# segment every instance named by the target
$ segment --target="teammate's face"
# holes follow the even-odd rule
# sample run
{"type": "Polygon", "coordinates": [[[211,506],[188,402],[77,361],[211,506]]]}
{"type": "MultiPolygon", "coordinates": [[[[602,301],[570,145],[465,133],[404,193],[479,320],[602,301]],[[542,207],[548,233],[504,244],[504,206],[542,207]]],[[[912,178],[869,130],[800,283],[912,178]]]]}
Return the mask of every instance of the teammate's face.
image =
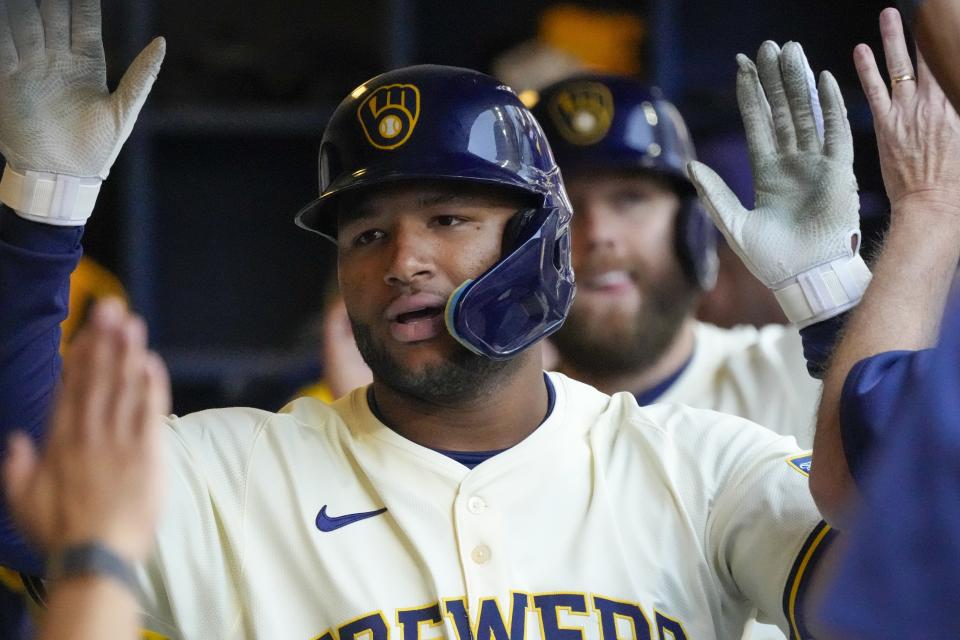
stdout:
{"type": "Polygon", "coordinates": [[[523,204],[513,195],[483,186],[443,183],[396,184],[365,193],[361,198],[343,203],[338,228],[339,281],[360,351],[377,379],[398,391],[423,399],[469,394],[487,372],[505,365],[470,353],[446,332],[443,315],[445,303],[454,289],[468,279],[478,277],[500,258],[505,225],[523,204]]]}
{"type": "Polygon", "coordinates": [[[674,249],[675,223],[680,205],[679,198],[667,182],[653,176],[634,173],[598,173],[573,176],[567,180],[567,187],[574,209],[572,236],[573,242],[573,262],[579,288],[568,319],[555,338],[562,359],[581,371],[597,373],[624,373],[639,370],[656,361],[672,341],[692,307],[696,292],[684,276],[674,249]]]}

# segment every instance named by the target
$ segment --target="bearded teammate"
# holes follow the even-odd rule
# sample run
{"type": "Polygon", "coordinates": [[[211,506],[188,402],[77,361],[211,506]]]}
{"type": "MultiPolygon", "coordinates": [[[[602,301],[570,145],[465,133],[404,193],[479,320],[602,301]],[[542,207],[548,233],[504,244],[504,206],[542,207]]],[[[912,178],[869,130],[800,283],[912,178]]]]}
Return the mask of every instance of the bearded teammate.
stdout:
{"type": "MultiPolygon", "coordinates": [[[[713,285],[716,273],[715,227],[699,204],[694,186],[687,177],[686,165],[695,159],[692,141],[678,110],[655,90],[631,78],[601,74],[582,74],[557,82],[542,90],[533,111],[550,141],[576,213],[572,226],[574,269],[578,276],[578,294],[565,325],[551,338],[561,357],[560,371],[610,394],[628,390],[641,405],[668,401],[738,415],[797,438],[804,449],[813,446],[813,424],[821,386],[808,374],[798,329],[774,324],[761,329],[745,326],[726,330],[694,319],[698,298],[713,285]]],[[[751,637],[783,638],[776,628],[752,626],[751,637]]]]}
{"type": "Polygon", "coordinates": [[[583,73],[544,88],[533,111],[549,139],[576,212],[572,226],[574,268],[578,277],[578,294],[566,323],[552,339],[561,356],[560,370],[607,393],[630,391],[642,406],[656,402],[674,402],[734,414],[796,437],[802,447],[812,447],[814,418],[821,385],[808,374],[798,329],[779,325],[725,329],[695,320],[694,313],[700,296],[714,284],[716,273],[715,227],[701,207],[685,167],[696,158],[689,133],[677,109],[656,91],[629,77],[583,73]]]}
{"type": "MultiPolygon", "coordinates": [[[[336,241],[342,290],[359,345],[374,374],[373,385],[356,390],[332,406],[305,398],[276,414],[249,409],[214,410],[170,420],[171,496],[153,558],[140,573],[149,630],[172,637],[245,637],[386,638],[391,633],[471,638],[567,637],[572,630],[614,640],[627,630],[638,637],[733,637],[754,608],[798,637],[805,636],[802,599],[829,537],[806,489],[808,458],[792,441],[736,417],[671,405],[640,408],[628,393],[611,397],[558,374],[543,374],[537,342],[560,326],[573,298],[569,229],[571,210],[547,142],[529,112],[509,89],[488,76],[462,69],[428,66],[395,70],[360,85],[335,111],[320,150],[321,197],[298,215],[298,224],[336,241]]],[[[46,218],[77,221],[70,201],[31,201],[28,211],[3,212],[1,257],[10,279],[0,291],[8,318],[0,354],[5,372],[28,339],[45,365],[57,369],[55,350],[43,355],[36,334],[55,335],[60,308],[31,305],[50,292],[17,286],[24,281],[62,288],[78,252],[75,227],[56,228],[46,218]]],[[[143,351],[143,332],[135,320],[115,316],[94,324],[87,385],[123,387],[123,354],[143,351]]],[[[14,390],[36,399],[48,381],[13,375],[0,405],[7,428],[14,390]]],[[[839,92],[826,98],[827,141],[846,145],[839,92]]],[[[27,123],[7,120],[0,127],[5,153],[34,165],[19,172],[41,171],[29,145],[11,148],[9,135],[27,123]]],[[[38,571],[38,562],[6,535],[0,559],[20,569],[38,571]]],[[[38,437],[47,402],[19,406],[21,421],[38,437]]],[[[22,55],[21,76],[51,72],[22,55]]],[[[90,130],[58,129],[84,149],[90,130]]],[[[68,389],[87,412],[99,396],[68,389]]],[[[60,171],[72,165],[66,140],[53,141],[63,154],[60,171]]],[[[82,95],[53,95],[83,110],[82,95]]],[[[791,103],[801,120],[809,115],[810,103],[791,103]]],[[[78,562],[75,571],[102,571],[97,564],[78,562]]],[[[785,53],[785,68],[797,63],[795,49],[785,53]]],[[[113,155],[103,154],[97,175],[108,168],[113,155]]],[[[114,132],[108,150],[122,143],[124,132],[114,132]]],[[[22,94],[33,85],[11,85],[22,94]]]]}

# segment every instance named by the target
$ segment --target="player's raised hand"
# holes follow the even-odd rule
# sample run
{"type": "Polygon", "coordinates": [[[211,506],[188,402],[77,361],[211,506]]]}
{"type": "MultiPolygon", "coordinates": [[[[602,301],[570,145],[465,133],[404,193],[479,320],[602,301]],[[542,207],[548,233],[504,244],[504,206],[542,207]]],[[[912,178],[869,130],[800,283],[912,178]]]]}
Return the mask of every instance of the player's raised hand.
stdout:
{"type": "Polygon", "coordinates": [[[918,203],[917,211],[944,211],[944,207],[956,212],[954,224],[960,224],[960,118],[946,97],[918,50],[916,71],[910,58],[899,13],[896,9],[885,9],[880,16],[880,27],[887,70],[892,82],[889,90],[880,72],[872,51],[866,44],[860,44],[854,50],[854,62],[873,116],[884,184],[895,216],[903,204],[918,203]]]}
{"type": "Polygon", "coordinates": [[[75,338],[65,359],[64,376],[45,449],[38,455],[27,435],[13,436],[2,470],[8,503],[15,519],[34,542],[50,554],[70,546],[91,543],[103,544],[131,562],[145,558],[152,546],[164,480],[162,416],[169,411],[169,383],[161,359],[146,349],[146,329],[141,319],[129,316],[117,300],[109,300],[96,306],[90,321],[75,338]]]}
{"type": "Polygon", "coordinates": [[[133,62],[113,94],[108,92],[101,29],[100,0],[41,0],[38,8],[36,0],[0,0],[0,151],[8,163],[0,187],[0,200],[28,219],[55,225],[82,225],[90,215],[101,185],[130,132],[155,80],[165,53],[165,40],[157,37],[133,62]]]}
{"type": "Polygon", "coordinates": [[[833,76],[825,70],[820,76],[819,90],[800,44],[790,42],[781,48],[769,40],[760,47],[756,64],[742,54],[738,56],[737,95],[747,137],[756,195],[755,209],[747,210],[717,174],[701,163],[692,162],[688,170],[704,204],[729,243],[753,274],[773,290],[790,321],[808,325],[840,313],[858,303],[871,275],[858,253],[859,226],[857,185],[853,170],[853,144],[842,95],[833,76]]]}

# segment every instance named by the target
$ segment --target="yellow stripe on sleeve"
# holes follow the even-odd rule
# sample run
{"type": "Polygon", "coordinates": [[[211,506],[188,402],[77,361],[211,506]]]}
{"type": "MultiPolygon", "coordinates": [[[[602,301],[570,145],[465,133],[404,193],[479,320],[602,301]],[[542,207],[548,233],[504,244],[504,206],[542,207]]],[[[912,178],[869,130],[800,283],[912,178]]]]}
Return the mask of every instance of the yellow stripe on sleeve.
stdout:
{"type": "Polygon", "coordinates": [[[812,572],[811,568],[815,566],[818,558],[829,545],[828,541],[833,538],[834,530],[822,520],[808,537],[797,557],[788,579],[784,595],[784,608],[790,627],[790,640],[802,640],[806,637],[802,631],[804,626],[798,618],[798,604],[806,585],[805,581],[812,572]]]}

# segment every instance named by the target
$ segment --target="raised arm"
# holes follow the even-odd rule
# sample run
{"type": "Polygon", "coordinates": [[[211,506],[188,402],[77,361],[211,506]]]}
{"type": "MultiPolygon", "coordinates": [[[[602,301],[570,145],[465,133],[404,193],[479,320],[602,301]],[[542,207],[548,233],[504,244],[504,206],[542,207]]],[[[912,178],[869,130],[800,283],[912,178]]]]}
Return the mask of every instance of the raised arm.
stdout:
{"type": "Polygon", "coordinates": [[[2,469],[5,493],[19,524],[50,557],[50,588],[42,638],[135,638],[137,627],[135,564],[144,560],[152,548],[164,480],[162,415],[169,411],[169,384],[160,358],[146,350],[146,330],[141,320],[127,316],[118,301],[112,300],[96,306],[91,321],[71,345],[49,437],[41,456],[30,439],[22,434],[14,437],[2,469]]]}
{"type": "MultiPolygon", "coordinates": [[[[820,509],[829,520],[842,527],[857,495],[847,460],[860,457],[857,450],[872,434],[857,432],[871,427],[848,419],[841,424],[841,404],[864,402],[881,376],[870,368],[891,363],[864,361],[850,378],[856,364],[884,352],[925,349],[934,343],[960,253],[960,120],[919,55],[916,72],[911,64],[898,11],[887,8],[880,19],[887,69],[893,83],[889,89],[881,76],[870,48],[860,44],[854,51],[855,64],[873,114],[884,182],[891,204],[891,227],[882,252],[874,268],[875,278],[859,306],[850,319],[845,335],[837,348],[826,377],[815,440],[815,461],[811,475],[811,489],[820,509]]],[[[867,415],[871,407],[863,406],[862,410],[843,413],[867,415]]]]}
{"type": "MultiPolygon", "coordinates": [[[[108,91],[100,22],[100,0],[43,0],[38,7],[35,0],[5,0],[2,8],[5,19],[0,21],[0,151],[7,162],[0,185],[0,218],[0,409],[0,444],[13,429],[25,430],[36,440],[40,440],[59,374],[59,324],[65,316],[70,274],[79,258],[82,229],[93,208],[101,184],[129,134],[154,81],[164,55],[165,41],[157,39],[137,57],[113,94],[108,91]]],[[[0,508],[0,565],[37,572],[37,559],[29,559],[4,510],[0,508]]]]}

